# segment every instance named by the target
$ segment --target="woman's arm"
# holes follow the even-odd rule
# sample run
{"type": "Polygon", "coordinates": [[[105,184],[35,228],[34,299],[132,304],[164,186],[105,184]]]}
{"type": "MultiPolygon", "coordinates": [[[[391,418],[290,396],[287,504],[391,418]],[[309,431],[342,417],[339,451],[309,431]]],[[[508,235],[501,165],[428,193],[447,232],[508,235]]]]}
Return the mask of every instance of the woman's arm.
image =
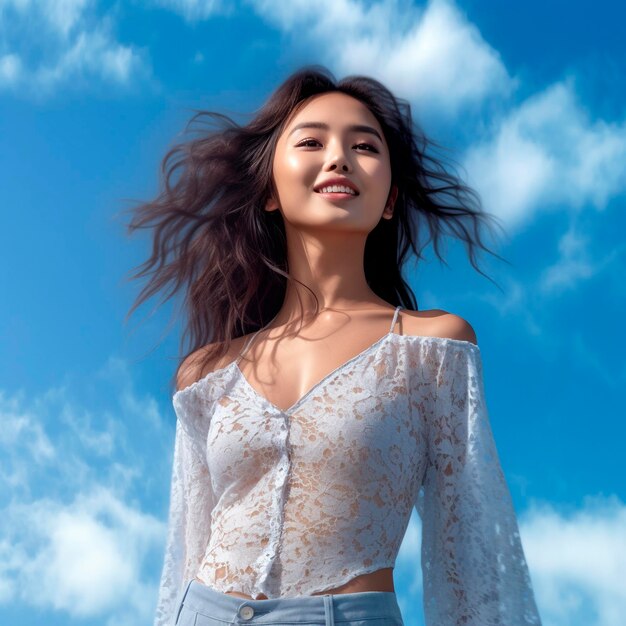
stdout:
{"type": "Polygon", "coordinates": [[[210,534],[210,523],[213,500],[210,479],[205,459],[198,455],[191,439],[177,420],[171,483],[167,538],[154,626],[172,626],[175,621],[176,602],[186,583],[194,577],[204,553],[210,534]]]}
{"type": "Polygon", "coordinates": [[[435,382],[435,399],[428,425],[428,465],[416,508],[422,520],[422,562],[425,618],[427,626],[483,626],[498,625],[517,626],[540,625],[540,621],[509,490],[501,468],[485,402],[481,356],[478,346],[467,343],[444,343],[435,382]]]}

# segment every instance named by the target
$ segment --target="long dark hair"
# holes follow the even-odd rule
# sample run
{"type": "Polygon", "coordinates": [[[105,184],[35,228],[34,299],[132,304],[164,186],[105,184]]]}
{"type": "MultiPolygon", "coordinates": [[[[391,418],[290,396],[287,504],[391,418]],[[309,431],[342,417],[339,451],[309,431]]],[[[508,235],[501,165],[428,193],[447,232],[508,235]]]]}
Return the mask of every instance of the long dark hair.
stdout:
{"type": "Polygon", "coordinates": [[[180,342],[181,360],[199,348],[214,343],[206,352],[203,365],[227,353],[233,339],[264,327],[277,313],[283,302],[288,280],[297,280],[288,273],[285,228],[280,211],[264,211],[265,201],[276,192],[271,171],[275,145],[289,119],[313,95],[339,91],[362,101],[379,121],[389,147],[392,182],[399,188],[392,219],[380,221],[367,237],[364,254],[364,271],[368,285],[378,296],[393,305],[417,311],[415,295],[400,273],[410,250],[421,260],[423,248],[432,240],[437,257],[447,265],[438,248],[444,228],[465,242],[472,266],[483,275],[475,260],[475,246],[494,254],[481,241],[480,224],[496,217],[482,211],[480,196],[426,152],[429,145],[442,147],[426,137],[413,120],[409,103],[394,96],[380,81],[359,74],[337,81],[326,67],[312,64],[292,73],[275,91],[248,124],[241,126],[222,113],[196,110],[185,130],[196,120],[213,122],[217,129],[204,129],[199,137],[174,145],[161,162],[163,188],[157,198],[131,209],[133,216],[127,227],[130,234],[140,228],[152,228],[152,254],[130,277],[131,281],[152,274],[128,312],[126,320],[140,304],[169,285],[163,303],[184,287],[186,323],[180,342]],[[419,245],[422,224],[428,224],[428,239],[419,245]],[[183,348],[186,337],[190,337],[188,350],[183,348]]]}

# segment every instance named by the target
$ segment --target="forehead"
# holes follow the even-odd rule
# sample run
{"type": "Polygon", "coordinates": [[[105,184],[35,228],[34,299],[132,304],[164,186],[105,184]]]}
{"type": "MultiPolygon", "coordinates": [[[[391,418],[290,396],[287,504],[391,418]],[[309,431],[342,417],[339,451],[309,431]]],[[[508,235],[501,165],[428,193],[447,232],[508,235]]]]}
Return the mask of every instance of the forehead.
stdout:
{"type": "Polygon", "coordinates": [[[382,136],[382,130],[376,118],[367,106],[356,98],[340,92],[332,92],[314,96],[303,103],[300,108],[293,112],[284,129],[284,135],[289,134],[293,127],[303,122],[324,122],[331,127],[336,126],[340,127],[351,123],[365,123],[377,129],[382,136]]]}

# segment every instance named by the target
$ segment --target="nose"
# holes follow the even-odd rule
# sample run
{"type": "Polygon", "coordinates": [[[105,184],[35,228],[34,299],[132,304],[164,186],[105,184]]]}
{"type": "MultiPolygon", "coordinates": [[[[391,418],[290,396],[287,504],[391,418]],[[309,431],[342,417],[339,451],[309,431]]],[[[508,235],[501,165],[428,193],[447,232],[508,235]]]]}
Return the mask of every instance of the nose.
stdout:
{"type": "Polygon", "coordinates": [[[351,167],[350,161],[340,143],[335,149],[329,151],[329,155],[325,165],[325,171],[333,171],[337,169],[340,169],[344,171],[350,171],[351,167]]]}

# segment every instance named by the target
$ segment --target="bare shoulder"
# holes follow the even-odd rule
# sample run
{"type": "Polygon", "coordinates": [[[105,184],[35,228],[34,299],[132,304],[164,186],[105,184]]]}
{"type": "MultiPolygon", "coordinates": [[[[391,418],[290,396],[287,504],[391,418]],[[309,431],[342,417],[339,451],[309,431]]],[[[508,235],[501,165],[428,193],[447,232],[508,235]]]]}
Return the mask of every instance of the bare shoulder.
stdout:
{"type": "Polygon", "coordinates": [[[419,311],[402,310],[406,314],[404,334],[410,335],[433,336],[467,341],[477,345],[477,338],[474,330],[470,323],[460,316],[440,309],[431,309],[433,310],[419,311]]]}
{"type": "Polygon", "coordinates": [[[192,352],[184,358],[177,371],[176,378],[176,389],[179,391],[189,386],[214,371],[226,366],[236,358],[241,347],[244,338],[240,337],[232,340],[230,349],[220,356],[219,353],[215,356],[208,358],[209,353],[220,343],[210,343],[192,352]]]}
{"type": "Polygon", "coordinates": [[[442,311],[438,328],[438,336],[471,342],[477,345],[477,338],[474,329],[468,321],[458,315],[442,311]]]}
{"type": "Polygon", "coordinates": [[[208,344],[208,345],[194,351],[187,355],[179,366],[176,375],[176,389],[179,391],[191,385],[202,377],[203,363],[206,357],[209,348],[215,344],[208,344]]]}

